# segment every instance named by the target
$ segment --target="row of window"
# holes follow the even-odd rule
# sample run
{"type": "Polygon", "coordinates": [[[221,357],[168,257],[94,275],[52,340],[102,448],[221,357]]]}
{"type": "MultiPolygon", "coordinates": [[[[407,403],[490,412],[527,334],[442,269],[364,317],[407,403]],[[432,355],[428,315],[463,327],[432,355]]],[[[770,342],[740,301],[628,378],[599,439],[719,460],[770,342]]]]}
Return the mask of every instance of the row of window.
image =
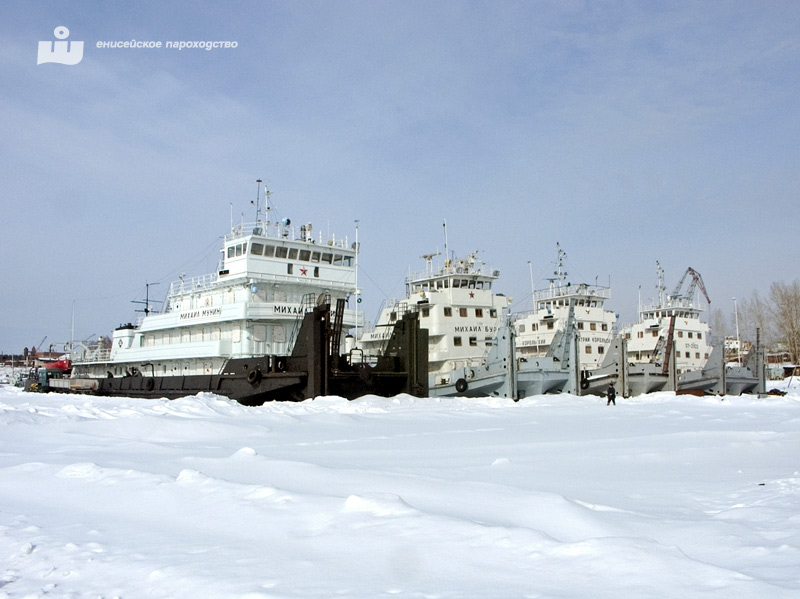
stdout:
{"type": "MultiPolygon", "coordinates": [[[[554,320],[545,320],[545,326],[547,330],[554,330],[554,320]]],[[[579,320],[576,324],[576,328],[579,330],[585,330],[585,323],[579,320]]],[[[598,330],[596,322],[589,322],[589,330],[594,331],[598,330]]],[[[518,325],[518,333],[524,333],[526,330],[526,324],[522,324],[518,325]]],[[[539,330],[539,323],[531,323],[531,331],[535,332],[539,330]]],[[[608,331],[608,323],[600,323],[600,331],[608,331]]]]}
{"type": "MultiPolygon", "coordinates": [[[[462,337],[460,336],[454,336],[453,341],[453,346],[458,347],[463,346],[462,337]]],[[[478,347],[478,341],[477,337],[469,337],[468,342],[470,347],[478,347]]],[[[484,343],[487,348],[492,346],[492,338],[486,338],[484,343]]]]}
{"type": "MultiPolygon", "coordinates": [[[[474,316],[477,318],[483,318],[487,311],[489,318],[497,318],[497,310],[493,308],[489,309],[486,311],[482,308],[474,308],[474,316]]],[[[432,309],[428,306],[424,306],[420,308],[421,317],[429,317],[432,309]]],[[[446,305],[443,309],[443,313],[445,317],[453,317],[453,308],[446,305]]],[[[459,316],[465,318],[469,316],[469,309],[464,307],[457,309],[459,316]]],[[[390,321],[392,322],[396,321],[398,317],[398,313],[394,310],[390,315],[390,321]]]]}
{"type": "MultiPolygon", "coordinates": [[[[702,332],[696,332],[688,331],[686,336],[690,339],[696,338],[698,339],[702,339],[702,332]]],[[[650,332],[652,337],[659,337],[660,329],[652,329],[650,332]]],[[[642,331],[638,331],[637,336],[639,339],[644,338],[646,332],[642,331]]],[[[684,338],[684,331],[677,331],[677,338],[684,338]]],[[[626,339],[631,339],[631,333],[626,333],[626,339]]]]}
{"type": "MultiPolygon", "coordinates": [[[[335,254],[329,252],[270,245],[254,242],[250,244],[250,254],[255,256],[272,257],[307,262],[329,264],[336,266],[352,266],[354,257],[349,255],[335,254]]],[[[247,242],[229,246],[227,250],[227,257],[232,258],[247,254],[247,242]]]]}
{"type": "MultiPolygon", "coordinates": [[[[648,352],[642,354],[638,353],[635,354],[635,360],[649,359],[653,356],[648,352]]],[[[683,357],[687,359],[692,359],[691,352],[684,352],[683,357]]],[[[695,352],[694,359],[699,360],[701,356],[700,352],[695,352]]],[[[708,361],[709,353],[704,353],[704,359],[708,361]]],[[[681,352],[677,351],[676,355],[677,358],[681,358],[681,352]]]]}
{"type": "MultiPolygon", "coordinates": [[[[587,354],[591,354],[593,353],[593,349],[591,345],[586,345],[585,348],[585,353],[587,354]]],[[[601,355],[605,353],[605,346],[602,346],[602,345],[597,347],[597,353],[601,355]]]]}
{"type": "Polygon", "coordinates": [[[427,281],[413,284],[413,292],[423,292],[431,290],[438,290],[451,288],[459,288],[476,289],[480,290],[485,289],[490,290],[492,285],[491,281],[484,281],[471,279],[455,278],[450,279],[440,279],[433,281],[427,281]]]}
{"type": "MultiPolygon", "coordinates": [[[[553,307],[569,307],[569,300],[560,300],[546,301],[539,302],[539,309],[548,309],[548,311],[553,307]]],[[[597,300],[589,300],[581,299],[579,300],[573,300],[576,307],[594,307],[603,306],[602,302],[598,302],[597,300]]]]}

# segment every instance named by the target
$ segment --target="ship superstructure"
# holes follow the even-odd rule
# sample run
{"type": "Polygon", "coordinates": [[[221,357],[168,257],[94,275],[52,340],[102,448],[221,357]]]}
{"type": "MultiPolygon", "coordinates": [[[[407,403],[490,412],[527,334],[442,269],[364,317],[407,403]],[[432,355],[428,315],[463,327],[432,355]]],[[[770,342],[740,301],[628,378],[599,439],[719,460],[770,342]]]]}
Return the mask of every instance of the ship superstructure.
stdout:
{"type": "MultiPolygon", "coordinates": [[[[138,322],[124,325],[113,332],[110,348],[87,348],[74,358],[75,376],[125,376],[140,371],[151,376],[218,374],[228,359],[270,355],[285,356],[291,353],[302,318],[308,307],[324,301],[334,306],[340,298],[345,301],[356,293],[356,271],[357,245],[342,237],[316,235],[310,223],[295,227],[288,218],[270,221],[269,193],[264,188],[265,210],[257,212],[256,223],[233,226],[223,239],[217,272],[190,278],[182,277],[170,285],[160,314],[145,306],[145,315],[138,322]]],[[[346,307],[339,317],[344,331],[363,322],[363,314],[346,307]]]]}
{"type": "Polygon", "coordinates": [[[672,292],[668,294],[664,283],[664,271],[657,261],[657,300],[640,306],[638,322],[623,328],[627,348],[626,355],[630,363],[657,363],[666,364],[674,362],[675,375],[702,369],[705,365],[711,352],[709,336],[709,325],[700,319],[705,307],[698,299],[698,293],[703,295],[707,303],[711,303],[700,274],[690,267],[686,271],[672,292]],[[684,291],[683,286],[688,276],[691,280],[684,291]]]}
{"type": "Polygon", "coordinates": [[[558,335],[564,331],[569,319],[571,306],[574,327],[577,337],[577,356],[579,369],[591,370],[600,366],[613,337],[617,316],[613,311],[605,309],[605,301],[611,297],[611,288],[589,283],[574,284],[569,282],[564,263],[566,254],[557,243],[557,260],[553,278],[549,279],[549,288],[533,291],[534,311],[514,315],[513,321],[516,332],[516,352],[518,358],[532,359],[546,356],[558,335]]]}
{"type": "Polygon", "coordinates": [[[494,286],[500,275],[499,271],[488,268],[473,252],[465,258],[445,257],[441,266],[433,266],[438,253],[423,255],[427,267],[424,272],[409,275],[406,280],[406,298],[386,301],[373,329],[364,333],[358,344],[367,353],[379,352],[395,321],[408,311],[418,311],[420,326],[428,331],[428,351],[429,391],[431,395],[494,395],[515,397],[513,374],[513,348],[511,344],[511,331],[503,331],[508,313],[509,300],[505,295],[495,292],[494,286]]]}

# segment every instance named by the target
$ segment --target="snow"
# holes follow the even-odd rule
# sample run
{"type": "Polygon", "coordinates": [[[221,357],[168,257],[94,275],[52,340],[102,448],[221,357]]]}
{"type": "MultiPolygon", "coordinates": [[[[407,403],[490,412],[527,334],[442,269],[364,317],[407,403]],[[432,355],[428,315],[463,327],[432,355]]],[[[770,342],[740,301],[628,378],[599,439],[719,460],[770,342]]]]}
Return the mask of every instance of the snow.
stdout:
{"type": "Polygon", "coordinates": [[[663,393],[619,401],[608,408],[600,397],[538,396],[517,402],[502,399],[334,398],[247,408],[209,393],[167,402],[26,393],[12,387],[0,386],[0,598],[192,597],[237,599],[414,597],[430,599],[467,598],[797,597],[800,590],[800,390],[796,384],[785,397],[700,398],[663,393]]]}

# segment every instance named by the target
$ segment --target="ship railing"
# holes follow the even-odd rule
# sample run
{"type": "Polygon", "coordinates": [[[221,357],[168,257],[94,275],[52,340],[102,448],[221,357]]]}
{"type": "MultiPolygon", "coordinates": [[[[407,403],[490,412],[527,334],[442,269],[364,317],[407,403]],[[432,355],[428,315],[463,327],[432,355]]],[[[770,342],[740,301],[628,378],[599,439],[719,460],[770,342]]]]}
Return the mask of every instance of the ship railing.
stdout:
{"type": "Polygon", "coordinates": [[[499,270],[481,266],[476,268],[475,265],[459,266],[455,266],[451,265],[440,269],[409,273],[406,279],[406,284],[420,283],[424,281],[458,277],[470,278],[471,277],[485,277],[491,279],[497,279],[501,275],[499,270]]]}
{"type": "Polygon", "coordinates": [[[380,328],[384,328],[388,326],[394,326],[395,321],[400,319],[406,314],[410,312],[415,312],[419,311],[419,305],[411,303],[405,299],[400,300],[396,299],[387,299],[382,302],[378,310],[378,316],[375,323],[369,323],[363,327],[363,334],[373,333],[380,328]],[[394,314],[396,318],[386,323],[378,324],[382,315],[387,311],[394,314]]]}
{"type": "Polygon", "coordinates": [[[72,357],[73,362],[78,363],[105,362],[110,361],[111,355],[111,350],[106,348],[90,348],[83,346],[81,353],[75,353],[72,357]]]}
{"type": "Polygon", "coordinates": [[[171,297],[175,295],[179,295],[187,293],[207,290],[214,287],[218,280],[218,273],[210,273],[186,279],[181,279],[170,284],[168,295],[171,297]]]}
{"type": "Polygon", "coordinates": [[[316,234],[309,228],[308,224],[302,225],[284,224],[284,221],[272,222],[259,221],[250,223],[243,223],[233,226],[229,234],[224,237],[225,242],[251,235],[272,239],[287,239],[295,241],[303,241],[314,244],[344,249],[352,249],[349,244],[347,236],[337,238],[332,234],[326,241],[321,230],[316,234]]]}
{"type": "Polygon", "coordinates": [[[610,299],[611,295],[611,288],[609,287],[587,284],[579,284],[575,285],[567,284],[563,286],[534,291],[534,298],[535,302],[557,299],[564,297],[568,295],[575,296],[598,297],[604,299],[610,299]]]}
{"type": "Polygon", "coordinates": [[[696,302],[691,298],[669,298],[665,304],[657,302],[642,305],[641,313],[652,312],[660,312],[669,313],[674,310],[681,310],[686,311],[701,312],[705,310],[705,306],[701,303],[696,302]]]}
{"type": "MultiPolygon", "coordinates": [[[[389,322],[375,323],[365,328],[363,334],[375,333],[379,330],[391,329],[407,314],[419,312],[420,305],[403,300],[391,299],[386,301],[382,304],[378,319],[384,314],[388,313],[389,317],[389,322]]],[[[371,349],[367,357],[373,359],[384,354],[392,337],[389,337],[382,340],[378,346],[371,349]]]]}
{"type": "Polygon", "coordinates": [[[312,312],[316,306],[331,302],[331,296],[328,294],[322,294],[318,295],[314,293],[307,293],[302,296],[300,313],[295,320],[290,333],[288,347],[291,351],[297,341],[302,323],[306,314],[312,312]]]}

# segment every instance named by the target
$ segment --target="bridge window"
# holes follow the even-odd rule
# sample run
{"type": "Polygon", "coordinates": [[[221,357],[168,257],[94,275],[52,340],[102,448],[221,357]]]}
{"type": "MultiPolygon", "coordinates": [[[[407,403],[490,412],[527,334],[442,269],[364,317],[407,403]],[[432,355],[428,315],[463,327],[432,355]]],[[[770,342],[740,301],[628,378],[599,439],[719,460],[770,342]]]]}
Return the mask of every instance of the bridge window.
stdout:
{"type": "Polygon", "coordinates": [[[452,308],[450,307],[444,307],[444,316],[449,317],[453,316],[452,315],[452,308]]]}
{"type": "Polygon", "coordinates": [[[288,254],[288,259],[292,260],[296,260],[298,256],[298,250],[295,248],[290,248],[288,254]]]}
{"type": "Polygon", "coordinates": [[[256,255],[262,255],[264,246],[262,245],[264,244],[256,243],[252,243],[251,246],[250,250],[251,254],[256,255]]]}
{"type": "Polygon", "coordinates": [[[275,251],[275,247],[270,245],[265,245],[263,255],[266,257],[270,257],[274,256],[275,251]]]}
{"type": "Polygon", "coordinates": [[[483,316],[483,309],[481,308],[476,308],[475,311],[475,316],[478,318],[482,318],[483,316]]]}
{"type": "Polygon", "coordinates": [[[459,308],[459,313],[460,317],[467,317],[467,308],[459,308]]]}
{"type": "Polygon", "coordinates": [[[309,261],[311,253],[310,250],[300,250],[299,255],[299,259],[302,261],[309,261]]]}
{"type": "Polygon", "coordinates": [[[276,258],[286,258],[288,254],[288,248],[287,248],[283,246],[280,246],[276,248],[275,255],[276,258]]]}

